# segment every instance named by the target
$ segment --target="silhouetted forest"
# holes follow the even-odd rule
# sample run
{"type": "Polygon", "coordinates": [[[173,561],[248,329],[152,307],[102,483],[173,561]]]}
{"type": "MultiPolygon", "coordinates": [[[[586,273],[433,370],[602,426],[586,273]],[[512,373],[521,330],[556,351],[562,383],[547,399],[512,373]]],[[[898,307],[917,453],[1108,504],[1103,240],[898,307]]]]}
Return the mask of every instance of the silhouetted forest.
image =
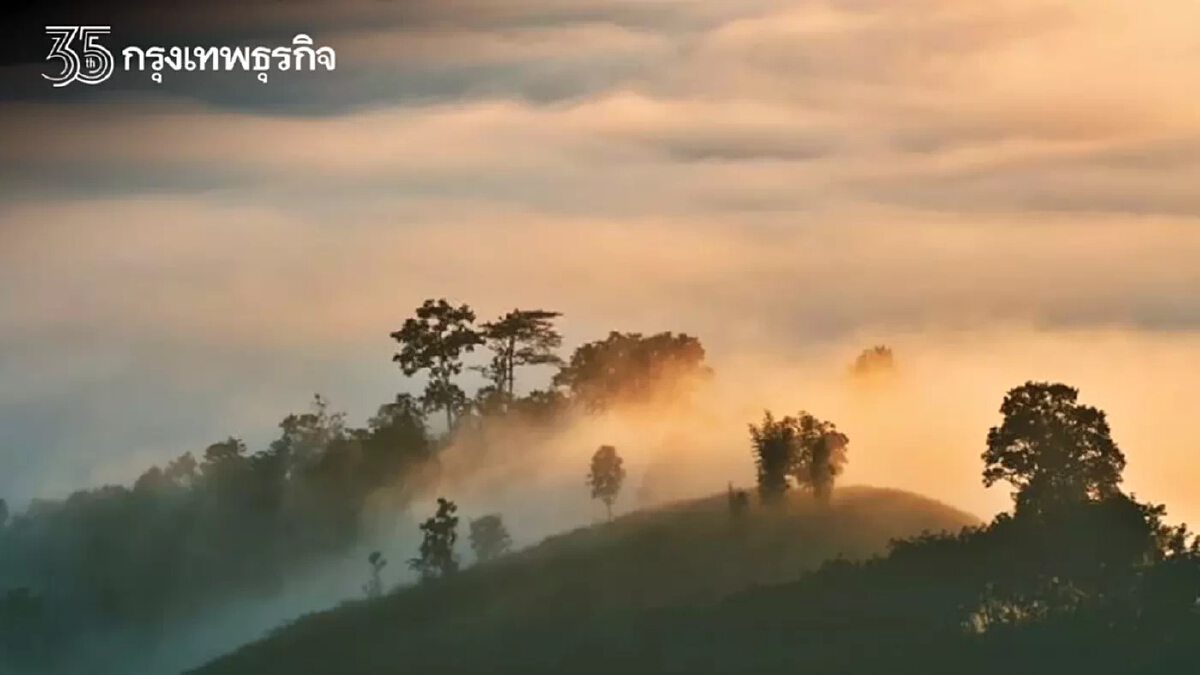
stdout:
{"type": "MultiPolygon", "coordinates": [[[[1139,501],[1121,490],[1125,456],[1112,440],[1105,413],[1078,401],[1078,391],[1063,384],[1029,382],[1008,392],[1001,407],[1003,422],[986,433],[982,478],[987,486],[1002,481],[1013,489],[1013,509],[980,526],[892,539],[885,554],[855,561],[842,538],[836,558],[826,548],[835,533],[866,532],[865,523],[846,521],[861,505],[814,487],[807,464],[825,437],[827,447],[846,448],[845,435],[804,415],[778,420],[769,415],[750,432],[760,469],[760,499],[729,487],[727,529],[713,528],[712,511],[703,536],[708,548],[676,539],[689,527],[678,515],[651,524],[621,523],[593,528],[607,542],[580,553],[549,549],[494,569],[480,570],[363,606],[315,615],[199,670],[206,675],[248,674],[279,666],[289,672],[370,673],[403,666],[423,672],[492,673],[779,673],[1193,673],[1200,654],[1200,541],[1184,527],[1164,525],[1165,507],[1139,501]],[[789,522],[787,540],[817,548],[828,559],[819,568],[786,583],[746,583],[778,557],[801,563],[773,540],[764,549],[763,524],[806,502],[804,519],[789,522]],[[642,561],[639,571],[617,570],[617,555],[642,561]],[[819,498],[788,498],[794,488],[804,488],[819,498]],[[721,569],[744,575],[734,583],[721,569]]],[[[681,512],[695,519],[705,507],[698,503],[681,512]]]]}
{"type": "MultiPolygon", "coordinates": [[[[364,517],[371,508],[406,510],[417,499],[437,496],[437,511],[419,527],[425,538],[408,563],[424,583],[388,594],[379,575],[387,562],[376,552],[364,563],[366,601],[302,621],[205,668],[204,673],[373,673],[400,669],[457,672],[907,672],[1191,672],[1200,658],[1200,541],[1183,526],[1165,525],[1166,508],[1122,491],[1125,455],[1112,438],[1106,415],[1065,384],[1028,382],[1003,395],[1000,424],[981,434],[983,483],[1010,486],[1014,508],[984,525],[940,515],[917,529],[882,528],[834,484],[852,457],[852,432],[804,411],[780,417],[769,411],[750,428],[745,457],[757,467],[757,497],[729,485],[727,507],[637,522],[637,513],[594,528],[596,538],[574,552],[545,543],[536,555],[514,552],[501,514],[473,514],[468,538],[481,564],[465,570],[455,552],[459,520],[453,494],[444,494],[442,451],[454,442],[485,446],[489,425],[555,426],[572,414],[597,414],[625,406],[678,404],[713,377],[699,340],[688,335],[612,333],[560,359],[556,311],[518,310],[480,324],[471,308],[430,299],[395,332],[395,363],[405,376],[425,378],[421,395],[400,395],[357,429],[318,396],[310,411],[283,419],[278,439],[255,453],[234,437],[146,471],[132,484],[78,492],[61,501],[39,501],[0,520],[0,581],[9,586],[0,600],[0,649],[6,663],[50,673],[82,642],[103,634],[133,634],[148,642],[173,621],[234,597],[272,594],[290,571],[352,549],[364,536],[364,517]],[[519,396],[515,383],[530,365],[557,368],[550,387],[519,396]],[[460,385],[466,369],[478,370],[488,384],[470,396],[460,385]],[[476,349],[489,354],[482,365],[470,365],[476,349]],[[803,568],[790,547],[808,550],[803,568]]],[[[611,516],[626,474],[618,447],[603,445],[580,464],[580,499],[598,498],[611,516]]],[[[850,370],[859,375],[895,367],[890,348],[867,349],[850,370]]]]}
{"type": "Polygon", "coordinates": [[[421,395],[402,394],[381,406],[364,427],[353,427],[319,395],[308,412],[288,415],[280,424],[278,439],[254,452],[235,437],[146,470],[132,485],[81,490],[62,500],[38,500],[11,517],[0,500],[0,660],[39,671],[70,657],[73,647],[101,636],[119,636],[136,644],[154,640],[173,623],[230,599],[276,594],[288,573],[352,549],[363,535],[364,513],[373,506],[398,511],[439,484],[439,452],[456,440],[472,440],[487,423],[502,420],[536,426],[555,424],[567,410],[600,410],[623,401],[648,401],[687,379],[688,371],[704,372],[704,350],[695,338],[667,333],[651,336],[617,333],[580,347],[566,363],[556,353],[562,340],[554,325],[558,312],[515,310],[491,322],[478,322],[470,307],[428,300],[392,336],[399,348],[393,360],[405,375],[425,377],[421,395]],[[556,366],[553,387],[517,396],[515,383],[524,367],[556,366]],[[488,384],[469,397],[458,384],[468,366],[482,374],[488,384]],[[481,366],[469,366],[465,357],[477,349],[487,349],[490,358],[481,366]],[[435,419],[447,425],[434,434],[435,419]]]}

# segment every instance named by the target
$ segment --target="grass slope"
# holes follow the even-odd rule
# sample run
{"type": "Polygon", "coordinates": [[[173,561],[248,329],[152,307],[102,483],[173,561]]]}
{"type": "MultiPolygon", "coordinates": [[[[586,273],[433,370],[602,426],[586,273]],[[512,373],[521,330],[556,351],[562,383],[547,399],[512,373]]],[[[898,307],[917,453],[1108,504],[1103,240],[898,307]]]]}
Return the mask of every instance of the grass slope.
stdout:
{"type": "Polygon", "coordinates": [[[488,565],[472,567],[450,580],[405,588],[377,601],[355,601],[333,610],[311,615],[194,672],[204,675],[335,673],[341,675],[439,671],[443,673],[563,671],[580,672],[590,658],[579,650],[604,650],[595,640],[616,625],[627,635],[630,627],[670,611],[674,616],[702,615],[726,597],[754,587],[793,581],[831,557],[864,558],[883,551],[890,539],[930,531],[953,530],[978,522],[975,517],[912,493],[872,488],[839,489],[829,509],[799,495],[783,508],[769,509],[756,504],[742,523],[731,522],[724,495],[631,514],[609,523],[562,534],[488,565]]]}

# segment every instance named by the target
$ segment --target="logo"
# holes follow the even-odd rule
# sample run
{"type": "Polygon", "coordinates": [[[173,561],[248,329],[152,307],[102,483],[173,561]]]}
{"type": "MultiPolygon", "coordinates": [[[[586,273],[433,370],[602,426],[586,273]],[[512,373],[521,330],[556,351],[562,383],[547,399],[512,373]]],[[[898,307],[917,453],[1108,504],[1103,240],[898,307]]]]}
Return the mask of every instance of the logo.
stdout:
{"type": "Polygon", "coordinates": [[[98,43],[99,36],[110,34],[111,26],[46,26],[46,32],[53,40],[53,45],[47,57],[47,61],[62,61],[62,72],[55,76],[43,74],[44,78],[52,83],[53,87],[62,87],[76,81],[89,85],[95,85],[105,81],[112,75],[115,67],[114,55],[106,48],[98,43]]]}
{"type": "MultiPolygon", "coordinates": [[[[266,84],[269,80],[269,71],[316,71],[320,67],[332,72],[336,67],[336,52],[329,46],[314,47],[313,39],[306,34],[296,34],[290,46],[176,46],[166,47],[159,45],[146,47],[128,46],[121,50],[124,72],[150,72],[151,82],[162,85],[165,71],[178,73],[197,71],[224,72],[242,71],[254,73],[260,83],[266,84]]],[[[62,70],[57,74],[42,74],[56,88],[79,82],[89,85],[97,85],[109,79],[117,68],[114,54],[98,43],[100,37],[111,33],[111,26],[46,26],[46,33],[52,40],[52,46],[45,60],[58,63],[62,70]]]]}

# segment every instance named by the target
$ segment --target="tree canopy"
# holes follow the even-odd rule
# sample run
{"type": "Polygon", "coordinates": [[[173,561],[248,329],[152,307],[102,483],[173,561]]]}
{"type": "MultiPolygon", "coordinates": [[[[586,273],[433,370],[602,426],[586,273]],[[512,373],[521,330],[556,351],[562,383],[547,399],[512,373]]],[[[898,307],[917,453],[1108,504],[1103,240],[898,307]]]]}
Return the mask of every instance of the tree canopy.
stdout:
{"type": "Polygon", "coordinates": [[[1126,459],[1112,438],[1105,413],[1099,409],[1077,403],[1079,390],[1063,384],[1029,382],[1008,392],[1000,409],[1004,422],[988,431],[986,449],[982,456],[985,466],[983,478],[986,487],[1005,480],[1015,488],[1014,498],[1019,511],[1040,511],[1079,501],[1100,499],[1118,494],[1126,459]]]}
{"type": "Polygon", "coordinates": [[[364,594],[369,598],[377,598],[381,596],[383,592],[383,584],[381,574],[383,568],[387,566],[387,561],[379,551],[374,551],[368,557],[368,563],[370,570],[370,576],[368,581],[363,587],[364,594]]]}
{"type": "Polygon", "coordinates": [[[491,383],[494,391],[502,394],[505,406],[515,399],[516,369],[520,367],[542,365],[562,365],[562,359],[554,352],[562,345],[562,338],[552,324],[562,313],[543,310],[528,310],[514,309],[498,319],[483,325],[482,335],[493,354],[492,361],[481,369],[491,383]]]}
{"type": "Polygon", "coordinates": [[[459,563],[455,548],[459,518],[455,515],[457,508],[455,503],[439,496],[437,503],[438,507],[435,515],[425,521],[420,527],[424,535],[418,557],[409,560],[409,566],[420,574],[423,580],[448,576],[458,571],[459,563]]]}
{"type": "Polygon", "coordinates": [[[895,367],[895,358],[892,349],[885,345],[878,345],[871,348],[863,350],[856,358],[850,368],[851,374],[861,377],[867,377],[873,375],[892,371],[895,367]]]}
{"type": "Polygon", "coordinates": [[[769,410],[764,412],[763,419],[759,425],[750,424],[749,429],[752,440],[760,494],[764,502],[777,502],[790,487],[788,478],[793,464],[796,451],[796,429],[792,419],[788,417],[777,420],[769,410]]]}
{"type": "Polygon", "coordinates": [[[503,555],[508,552],[512,544],[511,538],[501,516],[497,514],[490,514],[470,521],[469,541],[478,561],[485,562],[503,555]]]}
{"type": "Polygon", "coordinates": [[[683,399],[696,385],[711,376],[711,371],[705,363],[705,351],[698,339],[685,334],[663,333],[647,336],[637,333],[611,332],[606,339],[581,345],[553,379],[554,385],[566,388],[572,398],[587,410],[602,410],[621,405],[640,405],[683,399]]]}
{"type": "Polygon", "coordinates": [[[758,425],[750,424],[750,431],[758,478],[759,491],[765,502],[777,502],[792,485],[811,491],[819,501],[828,501],[837,477],[842,471],[847,461],[848,436],[838,431],[833,422],[823,421],[804,411],[793,417],[775,418],[770,411],[765,411],[763,419],[758,425]]]}
{"type": "Polygon", "coordinates": [[[434,461],[421,410],[407,397],[385,405],[365,428],[353,428],[318,395],[310,410],[283,418],[277,438],[263,449],[253,453],[241,439],[229,438],[207,446],[198,457],[188,452],[160,467],[150,467],[129,486],[109,486],[75,492],[66,499],[37,501],[12,516],[8,527],[0,528],[0,576],[15,593],[6,608],[10,618],[37,611],[37,621],[14,618],[14,641],[32,644],[45,639],[61,647],[29,656],[35,664],[30,672],[51,672],[51,664],[91,632],[107,630],[129,639],[158,624],[183,619],[233,597],[275,593],[292,570],[345,552],[362,537],[368,498],[385,485],[401,506],[424,489],[424,468],[434,461]]]}
{"type": "Polygon", "coordinates": [[[392,357],[408,377],[422,371],[428,371],[428,379],[422,401],[428,410],[444,410],[448,429],[453,429],[454,417],[466,406],[467,398],[465,393],[453,380],[463,369],[462,356],[485,342],[483,337],[474,329],[475,312],[466,305],[454,307],[444,299],[436,300],[427,300],[416,309],[415,316],[406,319],[401,329],[391,334],[392,339],[401,344],[401,350],[392,357]]]}
{"type": "Polygon", "coordinates": [[[605,505],[608,517],[612,518],[612,507],[622,487],[626,474],[623,462],[615,447],[608,445],[603,445],[593,454],[587,480],[593,499],[600,499],[605,505]]]}

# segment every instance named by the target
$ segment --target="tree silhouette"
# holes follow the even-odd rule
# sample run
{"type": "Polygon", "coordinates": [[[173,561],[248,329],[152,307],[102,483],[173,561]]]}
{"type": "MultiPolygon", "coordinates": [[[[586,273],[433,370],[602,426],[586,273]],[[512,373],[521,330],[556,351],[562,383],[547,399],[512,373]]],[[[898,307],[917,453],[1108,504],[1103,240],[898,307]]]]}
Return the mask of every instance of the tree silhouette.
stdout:
{"type": "Polygon", "coordinates": [[[747,492],[739,489],[735,490],[731,481],[728,485],[728,495],[727,493],[728,506],[731,517],[735,520],[741,519],[749,509],[749,496],[747,492]]]}
{"type": "Polygon", "coordinates": [[[1002,424],[989,430],[986,450],[982,456],[985,466],[983,482],[988,487],[1001,480],[1012,484],[1018,513],[1036,513],[1075,502],[1116,495],[1126,461],[1123,454],[1112,439],[1105,413],[1095,408],[1077,403],[1078,390],[1063,384],[1029,382],[1008,392],[1000,409],[1004,417],[1002,424]]]}
{"type": "Polygon", "coordinates": [[[7,523],[9,512],[7,504],[4,499],[0,498],[0,528],[4,527],[7,523]]]}
{"type": "Polygon", "coordinates": [[[457,541],[457,527],[459,520],[455,514],[457,507],[454,503],[443,498],[437,498],[438,507],[435,515],[424,522],[420,527],[424,535],[419,551],[419,557],[409,560],[409,566],[420,573],[423,580],[451,575],[459,570],[459,563],[454,548],[457,541]]]}
{"type": "Polygon", "coordinates": [[[573,399],[589,410],[603,410],[615,405],[626,404],[640,405],[678,399],[712,374],[705,364],[705,351],[697,338],[683,334],[663,333],[647,337],[640,334],[611,332],[606,339],[582,345],[575,351],[570,360],[554,377],[554,385],[567,388],[573,399]]]}
{"type": "Polygon", "coordinates": [[[483,324],[481,334],[493,353],[490,365],[479,368],[491,382],[494,391],[501,395],[506,407],[514,400],[515,371],[519,367],[533,365],[561,365],[564,361],[553,352],[561,346],[562,338],[553,325],[553,320],[559,317],[562,313],[543,310],[525,310],[515,309],[495,321],[483,324]]]}
{"type": "Polygon", "coordinates": [[[547,390],[535,390],[526,396],[519,398],[512,402],[514,411],[526,421],[538,424],[552,423],[563,418],[562,414],[569,406],[569,399],[560,391],[553,389],[547,390]]]}
{"type": "Polygon", "coordinates": [[[483,562],[496,558],[508,552],[512,542],[501,516],[497,514],[491,514],[471,521],[469,535],[470,544],[478,561],[483,562]]]}
{"type": "Polygon", "coordinates": [[[411,491],[405,488],[414,487],[397,483],[397,477],[413,475],[423,467],[434,462],[434,449],[427,432],[423,413],[418,402],[409,394],[399,394],[393,402],[380,406],[376,414],[368,420],[367,429],[359,433],[362,457],[361,478],[364,488],[370,490],[387,487],[392,495],[408,495],[411,491]]]}
{"type": "Polygon", "coordinates": [[[850,369],[852,374],[856,376],[869,376],[873,374],[891,371],[895,366],[894,354],[890,347],[883,345],[879,345],[861,352],[856,358],[850,369]]]}
{"type": "Polygon", "coordinates": [[[830,422],[820,420],[803,410],[797,417],[788,416],[777,420],[769,411],[765,411],[763,421],[757,426],[750,424],[750,430],[758,475],[759,490],[765,502],[778,502],[794,480],[796,486],[810,490],[819,501],[825,502],[830,498],[834,483],[847,461],[846,452],[849,439],[830,422]]]}
{"type": "Polygon", "coordinates": [[[827,502],[830,498],[835,480],[841,473],[847,461],[848,437],[837,430],[836,426],[831,422],[819,420],[803,410],[795,420],[797,449],[790,472],[800,486],[810,489],[818,501],[827,502]]]}
{"type": "Polygon", "coordinates": [[[593,454],[590,471],[586,480],[591,489],[591,495],[593,499],[599,499],[605,504],[608,520],[612,520],[612,506],[619,493],[626,475],[622,459],[613,446],[603,445],[593,454]]]}
{"type": "MultiPolygon", "coordinates": [[[[402,509],[428,478],[427,470],[435,461],[418,404],[404,395],[381,407],[365,428],[351,428],[318,395],[310,411],[287,416],[280,424],[281,435],[264,450],[251,453],[244,442],[232,437],[143,472],[130,487],[114,486],[78,491],[63,500],[35,500],[0,533],[0,578],[28,586],[45,609],[47,637],[59,655],[107,630],[134,634],[171,616],[185,616],[247,593],[279,593],[288,569],[342,555],[360,541],[367,498],[381,495],[402,509]]],[[[53,672],[47,663],[37,663],[27,672],[53,672]]],[[[14,639],[24,643],[33,639],[24,628],[14,639]]]]}
{"type": "Polygon", "coordinates": [[[777,420],[769,410],[764,412],[763,421],[757,426],[750,424],[749,429],[753,445],[759,490],[764,503],[778,503],[789,488],[789,476],[795,463],[797,432],[793,418],[787,417],[777,420]]]}
{"type": "Polygon", "coordinates": [[[218,490],[235,490],[242,486],[233,484],[244,478],[249,468],[246,444],[239,439],[231,438],[211,445],[204,451],[202,461],[200,465],[200,472],[204,481],[218,490]]]}
{"type": "Polygon", "coordinates": [[[387,562],[379,551],[374,551],[368,557],[368,561],[370,568],[370,577],[367,583],[363,586],[363,590],[368,598],[379,598],[382,594],[382,588],[381,571],[387,564],[387,562]]]}
{"type": "Polygon", "coordinates": [[[422,401],[428,410],[445,410],[448,431],[453,429],[455,416],[467,403],[466,393],[452,380],[464,369],[461,358],[464,353],[473,351],[475,347],[484,343],[484,338],[472,328],[476,314],[466,305],[455,307],[443,299],[435,301],[430,299],[417,308],[415,317],[407,319],[401,329],[390,334],[401,346],[401,350],[392,357],[408,377],[425,369],[429,375],[422,401]]]}
{"type": "MultiPolygon", "coordinates": [[[[735,652],[736,661],[714,665],[710,672],[733,672],[758,639],[764,615],[788,621],[786,661],[805,660],[830,672],[881,672],[896,655],[906,654],[928,672],[1007,673],[1016,661],[1036,672],[1110,672],[1135,662],[1140,672],[1191,672],[1200,624],[1200,541],[1182,525],[1167,526],[1165,506],[1141,502],[1119,490],[1125,460],[1112,441],[1103,412],[1078,404],[1076,390],[1064,385],[1027,383],[1006,395],[1003,422],[989,432],[983,481],[1013,483],[1017,511],[956,534],[932,534],[893,543],[886,556],[864,561],[837,560],[788,584],[784,592],[753,593],[725,606],[729,621],[687,608],[688,624],[672,634],[692,635],[697,628],[729,639],[702,641],[735,652]],[[928,655],[958,659],[952,668],[938,669],[928,655]],[[879,645],[878,658],[846,646],[879,645]],[[1069,656],[1048,660],[1048,645],[1069,656]]],[[[77,663],[56,664],[55,660],[109,637],[134,635],[247,594],[278,592],[290,569],[342,556],[360,542],[368,497],[407,499],[422,492],[438,459],[424,425],[424,407],[403,394],[381,407],[364,428],[351,428],[318,397],[311,411],[285,417],[277,440],[256,453],[232,437],[143,472],[131,485],[80,490],[61,500],[34,500],[0,530],[0,578],[21,588],[0,588],[0,670],[17,665],[17,672],[78,672],[77,663]]],[[[847,440],[834,426],[802,412],[779,420],[766,411],[762,423],[750,426],[763,494],[799,486],[826,500],[845,461],[847,440]]],[[[407,562],[427,580],[458,570],[456,505],[441,498],[435,515],[424,522],[420,557],[407,562]]],[[[609,516],[625,475],[617,450],[607,445],[594,455],[588,479],[594,498],[604,499],[609,516]]],[[[511,401],[509,413],[550,423],[570,421],[565,393],[549,390],[511,401]]],[[[471,522],[470,544],[482,560],[507,548],[509,539],[498,514],[471,522]]],[[[493,584],[527,575],[515,564],[481,572],[481,585],[460,589],[467,604],[493,584]]],[[[634,377],[607,391],[656,391],[654,369],[633,368],[634,377]]],[[[731,484],[727,494],[735,534],[749,499],[731,484]]],[[[365,594],[382,594],[383,557],[373,553],[365,594]]],[[[670,612],[650,618],[657,630],[670,621],[670,612]]]]}
{"type": "Polygon", "coordinates": [[[199,475],[198,466],[192,454],[189,452],[168,463],[167,467],[163,472],[165,478],[173,484],[181,488],[191,488],[196,484],[199,475]]]}
{"type": "Polygon", "coordinates": [[[319,394],[313,396],[309,412],[289,415],[279,424],[282,436],[271,444],[271,448],[289,468],[308,464],[332,442],[344,438],[346,433],[345,412],[330,412],[328,401],[319,394]]]}

